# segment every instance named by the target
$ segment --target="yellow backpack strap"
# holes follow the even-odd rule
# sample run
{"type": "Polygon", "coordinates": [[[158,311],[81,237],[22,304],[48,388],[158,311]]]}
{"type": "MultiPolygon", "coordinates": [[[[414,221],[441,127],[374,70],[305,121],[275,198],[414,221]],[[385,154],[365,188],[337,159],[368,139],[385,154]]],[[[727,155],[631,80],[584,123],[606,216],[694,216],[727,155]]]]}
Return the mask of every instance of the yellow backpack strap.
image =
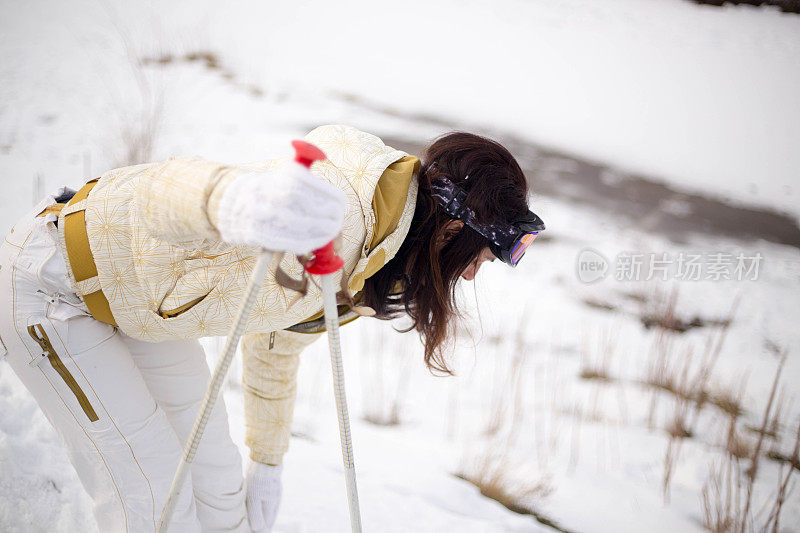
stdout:
{"type": "Polygon", "coordinates": [[[88,234],[86,228],[85,209],[86,201],[92,188],[96,185],[97,180],[92,180],[82,187],[61,210],[64,221],[64,233],[67,253],[73,275],[80,291],[87,290],[92,292],[80,294],[93,317],[102,322],[117,326],[108,301],[100,288],[97,268],[90,249],[88,234]]]}

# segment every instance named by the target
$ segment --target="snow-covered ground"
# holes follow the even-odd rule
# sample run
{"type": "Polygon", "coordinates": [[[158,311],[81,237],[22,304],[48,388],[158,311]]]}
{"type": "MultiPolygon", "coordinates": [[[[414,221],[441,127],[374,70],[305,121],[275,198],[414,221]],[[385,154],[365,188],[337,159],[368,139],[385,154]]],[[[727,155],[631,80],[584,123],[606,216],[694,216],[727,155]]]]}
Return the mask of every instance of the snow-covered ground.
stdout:
{"type": "MultiPolygon", "coordinates": [[[[423,140],[444,132],[443,122],[523,139],[691,190],[800,215],[797,175],[800,159],[800,18],[767,9],[703,7],[677,0],[411,2],[399,6],[360,2],[311,3],[191,2],[113,4],[93,1],[0,3],[0,226],[5,232],[41,192],[64,183],[73,185],[127,160],[131,145],[153,159],[192,154],[223,161],[250,161],[287,153],[288,142],[319,123],[348,123],[380,135],[423,140]]],[[[365,530],[370,531],[545,531],[551,528],[484,497],[455,474],[476,478],[482,467],[498,474],[515,496],[566,531],[702,531],[702,492],[711,468],[723,458],[729,417],[714,405],[704,405],[681,445],[666,497],[662,481],[670,421],[680,406],[674,394],[644,384],[655,361],[657,330],[644,328],[639,316],[658,309],[658,299],[678,288],[677,315],[684,319],[723,319],[738,296],[739,305],[707,387],[712,392],[726,391],[745,408],[739,424],[743,440],[752,444],[767,398],[778,360],[772,346],[790,350],[783,377],[783,424],[764,448],[789,454],[800,414],[800,330],[800,251],[792,247],[703,236],[681,245],[621,223],[614,215],[536,195],[532,202],[550,228],[515,271],[493,264],[464,289],[464,302],[474,310],[453,355],[458,378],[435,378],[424,372],[416,339],[366,318],[342,329],[365,530]],[[617,281],[614,268],[619,252],[763,254],[757,281],[617,281]],[[608,259],[608,278],[588,285],[576,277],[578,253],[589,246],[608,259]],[[381,426],[363,420],[388,417],[396,406],[400,424],[381,426]],[[599,367],[605,379],[584,378],[599,367]]],[[[95,528],[87,500],[52,429],[7,365],[0,364],[0,531],[89,531],[95,528]]],[[[303,355],[292,447],[286,459],[284,500],[276,531],[346,531],[348,527],[326,346],[318,342],[303,355]]],[[[672,336],[667,374],[680,376],[685,351],[693,348],[691,376],[704,358],[707,338],[722,328],[708,325],[672,336]]],[[[759,512],[775,491],[781,464],[764,458],[757,477],[754,509],[759,512]]],[[[237,368],[225,393],[235,441],[243,446],[243,420],[237,368]]],[[[800,500],[795,490],[783,508],[784,531],[798,531],[800,500]]],[[[219,352],[218,339],[205,340],[211,365],[219,352]]]]}
{"type": "MultiPolygon", "coordinates": [[[[28,166],[14,166],[28,178],[34,173],[81,172],[83,154],[88,151],[99,169],[106,160],[98,150],[118,136],[119,125],[138,119],[139,84],[130,67],[131,56],[214,52],[245,93],[254,85],[271,101],[288,95],[350,93],[402,111],[445,117],[464,125],[515,132],[533,141],[705,192],[799,213],[797,170],[800,166],[800,101],[796,96],[800,80],[800,17],[744,6],[720,9],[679,0],[567,0],[560,2],[505,0],[501,2],[411,0],[400,5],[360,1],[263,3],[242,1],[104,2],[93,0],[62,2],[35,0],[21,6],[5,1],[0,22],[2,45],[2,138],[7,154],[21,158],[28,166]]],[[[208,90],[209,79],[187,95],[185,86],[168,92],[167,109],[181,102],[191,106],[192,125],[214,150],[181,136],[186,144],[159,142],[157,154],[170,154],[177,150],[224,156],[263,157],[266,147],[250,134],[256,130],[276,132],[276,123],[297,122],[296,106],[279,116],[248,112],[246,104],[190,98],[208,90]],[[203,125],[220,130],[211,136],[203,125]]],[[[171,73],[150,89],[175,88],[171,73]]]]}

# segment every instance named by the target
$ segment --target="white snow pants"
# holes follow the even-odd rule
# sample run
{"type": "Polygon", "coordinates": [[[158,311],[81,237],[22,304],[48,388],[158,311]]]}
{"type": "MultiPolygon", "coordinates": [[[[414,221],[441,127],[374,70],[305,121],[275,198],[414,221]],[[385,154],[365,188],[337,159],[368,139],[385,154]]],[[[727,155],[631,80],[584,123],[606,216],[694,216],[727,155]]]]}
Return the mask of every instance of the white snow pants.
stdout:
{"type": "MultiPolygon", "coordinates": [[[[130,338],[114,327],[95,320],[70,288],[65,276],[65,265],[57,246],[52,217],[35,217],[53,198],[49,198],[16,225],[0,248],[0,337],[7,350],[7,360],[59,434],[82,484],[93,501],[93,509],[100,531],[154,531],[208,382],[209,372],[202,347],[197,340],[148,343],[130,338]]],[[[170,532],[216,531],[248,531],[245,508],[241,458],[230,437],[225,406],[221,398],[214,409],[173,516],[170,532]]]]}

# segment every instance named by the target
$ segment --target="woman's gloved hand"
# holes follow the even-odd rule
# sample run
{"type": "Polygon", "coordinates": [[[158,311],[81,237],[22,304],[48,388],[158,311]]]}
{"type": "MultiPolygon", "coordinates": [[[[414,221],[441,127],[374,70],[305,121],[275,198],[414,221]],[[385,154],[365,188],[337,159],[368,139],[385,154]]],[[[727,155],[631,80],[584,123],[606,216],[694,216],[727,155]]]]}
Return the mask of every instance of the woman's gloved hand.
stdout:
{"type": "Polygon", "coordinates": [[[281,498],[282,490],[281,476],[282,465],[273,466],[250,460],[247,472],[246,481],[247,488],[246,497],[246,505],[250,527],[254,533],[269,533],[275,521],[281,498]]]}
{"type": "Polygon", "coordinates": [[[229,183],[223,193],[217,213],[217,226],[223,240],[235,245],[257,246],[273,251],[287,251],[301,255],[323,246],[335,238],[341,230],[346,208],[346,195],[335,186],[315,176],[304,166],[295,162],[291,162],[275,170],[242,174],[229,183]]]}

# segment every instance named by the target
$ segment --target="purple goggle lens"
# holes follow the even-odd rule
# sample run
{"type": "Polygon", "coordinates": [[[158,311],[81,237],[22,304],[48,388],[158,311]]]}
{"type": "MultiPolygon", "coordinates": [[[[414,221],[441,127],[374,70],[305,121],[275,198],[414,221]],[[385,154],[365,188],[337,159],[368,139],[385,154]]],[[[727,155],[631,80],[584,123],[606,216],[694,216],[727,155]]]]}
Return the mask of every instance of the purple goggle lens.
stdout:
{"type": "Polygon", "coordinates": [[[524,235],[517,241],[512,249],[510,258],[512,266],[517,264],[517,263],[522,257],[527,249],[532,243],[538,234],[538,232],[532,232],[524,235]]]}

